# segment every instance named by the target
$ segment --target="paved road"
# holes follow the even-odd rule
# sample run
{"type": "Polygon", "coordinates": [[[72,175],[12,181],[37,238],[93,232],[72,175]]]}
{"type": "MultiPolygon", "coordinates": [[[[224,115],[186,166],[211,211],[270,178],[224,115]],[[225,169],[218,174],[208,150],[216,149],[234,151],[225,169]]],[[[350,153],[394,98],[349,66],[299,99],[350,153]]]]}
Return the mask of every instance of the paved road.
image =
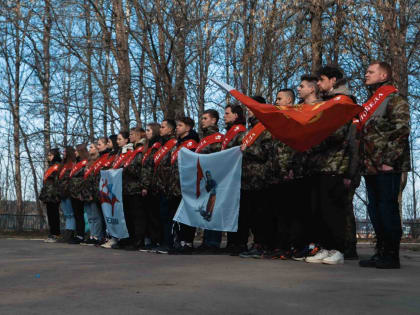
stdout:
{"type": "MultiPolygon", "coordinates": [[[[291,261],[271,261],[220,256],[173,256],[105,249],[63,244],[46,244],[36,240],[0,239],[0,314],[122,314],[309,314],[420,314],[420,251],[402,250],[402,270],[392,270],[360,269],[355,261],[348,262],[343,266],[317,265],[291,261]]],[[[358,249],[362,257],[367,257],[371,251],[366,245],[358,249]]]]}

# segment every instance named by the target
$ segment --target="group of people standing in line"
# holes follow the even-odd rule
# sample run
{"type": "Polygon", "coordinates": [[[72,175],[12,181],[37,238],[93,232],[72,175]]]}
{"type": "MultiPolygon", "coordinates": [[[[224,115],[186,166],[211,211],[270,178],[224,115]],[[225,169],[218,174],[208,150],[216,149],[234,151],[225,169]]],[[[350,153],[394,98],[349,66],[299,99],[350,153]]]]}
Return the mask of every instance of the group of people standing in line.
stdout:
{"type": "MultiPolygon", "coordinates": [[[[368,212],[376,234],[375,253],[371,258],[359,261],[360,267],[399,268],[399,247],[402,234],[398,197],[402,173],[410,170],[409,142],[410,126],[409,104],[392,85],[392,70],[386,62],[374,62],[368,68],[364,79],[372,97],[364,105],[364,110],[358,118],[345,124],[318,145],[304,152],[296,151],[276,139],[266,129],[258,133],[257,139],[250,144],[245,141],[247,133],[253,132],[261,126],[251,110],[247,110],[248,124],[243,108],[237,104],[228,104],[224,111],[225,134],[220,133],[218,126],[219,116],[217,110],[207,109],[200,118],[201,136],[194,130],[194,121],[190,118],[164,119],[160,124],[152,123],[146,125],[146,130],[136,127],[109,137],[102,137],[88,147],[84,144],[65,148],[62,160],[58,149],[52,149],[48,155],[49,167],[44,176],[44,185],[39,198],[46,204],[50,233],[48,242],[64,241],[73,244],[95,245],[108,248],[172,254],[228,254],[244,258],[291,259],[310,263],[341,264],[347,259],[358,259],[355,218],[353,210],[353,197],[363,175],[367,186],[368,212]],[[183,147],[201,154],[213,153],[240,145],[243,155],[238,232],[227,232],[227,245],[221,249],[222,231],[204,230],[202,245],[194,247],[196,228],[171,221],[182,198],[177,161],[178,151],[183,147]],[[129,237],[125,239],[116,239],[105,234],[107,222],[101,211],[99,182],[100,170],[122,168],[124,214],[129,237]],[[59,215],[60,206],[65,217],[66,231],[61,238],[59,215]],[[90,237],[85,236],[85,212],[89,221],[90,237]],[[252,246],[247,245],[252,234],[252,246]]],[[[297,91],[301,103],[314,105],[342,94],[355,100],[350,92],[343,72],[335,66],[324,66],[316,74],[302,76],[297,91]]],[[[277,93],[275,106],[295,106],[295,92],[291,89],[283,89],[277,93]]],[[[255,95],[254,100],[266,104],[264,97],[255,95]]]]}

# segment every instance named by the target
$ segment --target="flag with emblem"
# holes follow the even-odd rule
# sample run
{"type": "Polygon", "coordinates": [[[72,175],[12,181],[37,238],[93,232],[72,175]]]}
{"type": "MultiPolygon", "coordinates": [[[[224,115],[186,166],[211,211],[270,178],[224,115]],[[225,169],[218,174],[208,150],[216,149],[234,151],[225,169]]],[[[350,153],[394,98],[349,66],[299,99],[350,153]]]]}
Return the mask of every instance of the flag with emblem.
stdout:
{"type": "Polygon", "coordinates": [[[129,237],[123,210],[122,187],[122,169],[103,170],[99,171],[101,176],[99,184],[100,202],[105,220],[107,233],[116,238],[120,239],[129,237]]]}
{"type": "Polygon", "coordinates": [[[182,195],[182,200],[174,217],[174,221],[186,224],[195,227],[211,230],[236,232],[238,227],[239,208],[241,179],[242,153],[239,147],[235,147],[230,149],[210,154],[198,154],[184,148],[179,151],[178,164],[182,195]]]}
{"type": "Polygon", "coordinates": [[[319,144],[336,130],[350,121],[361,112],[362,107],[354,103],[351,98],[344,95],[337,96],[329,100],[315,104],[301,104],[294,106],[276,106],[269,104],[262,104],[243,94],[227,84],[212,79],[211,80],[226,90],[239,101],[250,109],[263,125],[271,132],[273,136],[294,149],[303,152],[314,146],[319,144]]]}

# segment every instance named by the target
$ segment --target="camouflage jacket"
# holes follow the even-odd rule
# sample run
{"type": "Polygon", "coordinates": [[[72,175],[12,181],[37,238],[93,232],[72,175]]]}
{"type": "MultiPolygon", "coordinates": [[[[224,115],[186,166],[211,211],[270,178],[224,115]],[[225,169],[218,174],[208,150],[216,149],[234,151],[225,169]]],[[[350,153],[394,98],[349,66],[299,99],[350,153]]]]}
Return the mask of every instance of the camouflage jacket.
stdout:
{"type": "MultiPolygon", "coordinates": [[[[155,195],[155,196],[159,194],[159,191],[157,185],[157,178],[155,172],[154,166],[154,162],[153,158],[159,149],[160,148],[152,148],[148,157],[146,157],[142,166],[141,181],[144,187],[148,192],[148,194],[155,195]]],[[[156,143],[161,143],[162,139],[159,137],[156,138],[149,141],[148,147],[152,147],[156,143]]]]}
{"type": "MultiPolygon", "coordinates": [[[[61,200],[66,199],[71,197],[70,186],[70,180],[69,173],[70,175],[70,170],[66,170],[64,174],[61,179],[59,177],[57,184],[59,185],[57,185],[61,200]]],[[[60,173],[64,165],[64,163],[63,163],[60,168],[60,173]]]]}
{"type": "Polygon", "coordinates": [[[289,175],[290,171],[294,172],[293,173],[293,178],[299,178],[303,176],[304,162],[303,158],[305,154],[296,151],[277,139],[273,139],[272,144],[270,150],[269,159],[267,164],[268,166],[266,169],[266,180],[268,185],[277,184],[284,182],[289,175]]]}
{"type": "MultiPolygon", "coordinates": [[[[268,172],[267,169],[271,168],[270,162],[274,162],[270,157],[270,153],[272,153],[274,141],[271,134],[268,130],[264,130],[255,141],[252,145],[247,147],[243,152],[242,168],[241,189],[249,191],[252,190],[262,190],[267,186],[266,177],[268,172]]],[[[249,119],[249,130],[251,130],[258,122],[257,118],[253,117],[249,119]]]]}
{"type": "MultiPolygon", "coordinates": [[[[246,132],[240,132],[227,144],[226,149],[229,149],[235,146],[239,146],[242,145],[242,141],[244,136],[245,136],[246,132]]],[[[230,129],[234,124],[230,123],[226,125],[226,130],[229,131],[230,129]]]]}
{"type": "MultiPolygon", "coordinates": [[[[221,142],[217,142],[208,145],[201,150],[200,153],[201,154],[208,154],[220,151],[222,143],[221,142]]],[[[206,137],[219,132],[219,130],[217,126],[209,126],[208,128],[204,129],[203,130],[202,139],[206,137]]]]}
{"type": "MultiPolygon", "coordinates": [[[[177,158],[173,164],[171,164],[171,175],[168,179],[166,188],[165,195],[170,196],[178,197],[182,195],[181,191],[178,165],[178,161],[177,158]]],[[[185,137],[181,139],[179,137],[177,143],[177,144],[171,151],[171,156],[181,144],[185,142],[185,141],[192,140],[196,141],[198,145],[200,139],[199,139],[198,135],[194,130],[190,130],[189,134],[185,137]]]]}
{"type": "MultiPolygon", "coordinates": [[[[83,201],[90,201],[92,200],[91,191],[86,189],[86,184],[84,179],[84,175],[86,167],[86,166],[82,168],[69,179],[69,184],[70,196],[75,199],[83,201]]],[[[78,159],[77,164],[79,161],[78,159]]]]}
{"type": "MultiPolygon", "coordinates": [[[[135,157],[128,166],[124,167],[123,170],[122,181],[123,179],[123,188],[122,186],[123,195],[140,195],[143,188],[144,188],[141,181],[142,166],[143,152],[139,152],[135,157]]],[[[141,146],[144,147],[144,143],[142,142],[135,145],[134,150],[141,146]]]]}
{"type": "MultiPolygon", "coordinates": [[[[172,172],[171,157],[172,149],[162,158],[158,166],[155,167],[153,183],[158,194],[163,194],[169,196],[169,184],[171,180],[172,172]]],[[[174,136],[168,136],[162,137],[162,147],[170,140],[174,138],[174,136]]]]}
{"type": "MultiPolygon", "coordinates": [[[[59,167],[58,170],[53,173],[44,181],[43,186],[39,195],[39,200],[40,200],[45,203],[56,203],[60,202],[60,194],[58,188],[57,190],[58,180],[58,176],[60,169],[59,167]]],[[[56,163],[49,165],[49,167],[52,167],[56,163]]]]}
{"type": "MultiPolygon", "coordinates": [[[[356,143],[356,126],[350,121],[337,130],[318,145],[310,149],[306,157],[306,163],[307,175],[320,174],[342,175],[346,178],[352,179],[355,175],[359,165],[356,143]]],[[[355,100],[355,99],[350,93],[346,85],[341,85],[328,93],[329,94],[323,98],[326,100],[330,99],[338,95],[345,95],[355,100]]]]}
{"type": "Polygon", "coordinates": [[[411,170],[409,141],[410,129],[410,118],[409,105],[406,99],[398,93],[394,93],[388,96],[363,127],[361,134],[361,140],[362,172],[365,175],[370,175],[384,172],[379,169],[385,164],[393,168],[392,172],[406,172],[411,170]]]}

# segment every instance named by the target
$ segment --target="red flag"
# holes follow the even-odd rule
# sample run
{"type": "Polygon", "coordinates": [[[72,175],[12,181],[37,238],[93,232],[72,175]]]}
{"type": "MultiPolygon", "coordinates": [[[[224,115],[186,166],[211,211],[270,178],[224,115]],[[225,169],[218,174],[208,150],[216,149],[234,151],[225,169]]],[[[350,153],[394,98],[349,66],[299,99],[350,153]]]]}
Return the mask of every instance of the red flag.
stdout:
{"type": "Polygon", "coordinates": [[[205,178],[200,164],[199,157],[197,160],[197,172],[196,189],[196,197],[199,198],[200,194],[200,185],[201,179],[205,178]]]}
{"type": "Polygon", "coordinates": [[[276,138],[298,151],[303,152],[320,143],[340,127],[347,123],[361,111],[362,107],[354,103],[351,98],[344,95],[340,95],[335,97],[330,100],[312,105],[306,104],[290,107],[283,106],[277,107],[270,104],[262,104],[243,94],[226,84],[211,79],[217,84],[228,91],[234,97],[249,108],[259,120],[272,134],[276,138]]]}

